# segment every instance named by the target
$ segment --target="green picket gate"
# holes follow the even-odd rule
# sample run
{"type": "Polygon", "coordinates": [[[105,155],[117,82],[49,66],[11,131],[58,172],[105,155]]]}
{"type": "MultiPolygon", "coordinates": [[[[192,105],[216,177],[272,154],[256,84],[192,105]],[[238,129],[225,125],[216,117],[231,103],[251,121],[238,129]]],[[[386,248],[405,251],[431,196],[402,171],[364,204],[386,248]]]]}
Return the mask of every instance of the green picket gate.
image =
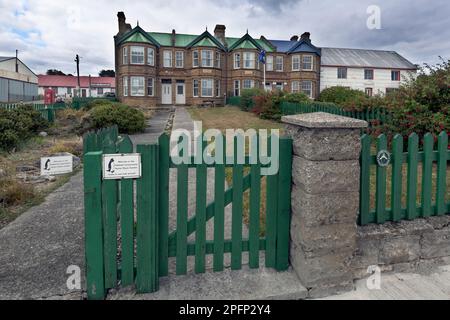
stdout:
{"type": "MultiPolygon", "coordinates": [[[[193,257],[195,262],[194,273],[203,273],[207,271],[206,255],[212,255],[212,268],[214,272],[223,271],[226,264],[224,258],[229,253],[231,270],[239,270],[243,265],[243,252],[248,252],[250,268],[260,268],[260,251],[265,253],[265,266],[281,271],[288,269],[292,151],[292,139],[280,137],[279,151],[280,157],[278,174],[262,178],[261,169],[264,165],[259,162],[250,162],[249,157],[245,157],[245,164],[208,164],[204,163],[198,164],[175,164],[170,155],[170,137],[165,134],[161,135],[157,143],[137,146],[135,151],[141,155],[142,169],[140,179],[102,180],[102,154],[133,152],[133,146],[128,136],[118,136],[117,126],[84,135],[84,169],[86,265],[88,299],[104,299],[107,289],[135,284],[137,293],[156,292],[159,288],[159,278],[170,275],[169,261],[174,260],[176,275],[188,274],[188,257],[193,257]],[[169,227],[169,172],[176,170],[176,225],[172,231],[169,227]],[[195,212],[189,212],[189,198],[188,187],[190,171],[195,171],[195,212]],[[225,239],[225,208],[231,203],[231,238],[225,239]],[[248,237],[243,238],[244,197],[248,197],[248,237]],[[213,218],[213,239],[207,239],[207,222],[213,218]],[[264,183],[266,197],[265,210],[261,210],[262,190],[264,183]],[[214,188],[213,201],[207,203],[207,188],[214,188]],[[214,172],[214,186],[207,185],[208,172],[214,172]],[[226,174],[232,175],[232,187],[226,188],[226,174]],[[260,222],[263,215],[267,226],[263,232],[260,222]],[[189,240],[194,233],[196,240],[189,240]],[[121,240],[119,245],[118,234],[121,240]]],[[[236,149],[236,137],[234,143],[236,149]]]]}

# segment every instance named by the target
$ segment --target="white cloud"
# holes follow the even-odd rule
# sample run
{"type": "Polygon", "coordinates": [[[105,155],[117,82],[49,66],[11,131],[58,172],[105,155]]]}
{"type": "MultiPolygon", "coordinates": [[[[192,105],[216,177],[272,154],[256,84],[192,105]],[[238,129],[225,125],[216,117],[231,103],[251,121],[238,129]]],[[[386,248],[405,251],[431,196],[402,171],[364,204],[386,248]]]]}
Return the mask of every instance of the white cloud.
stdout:
{"type": "Polygon", "coordinates": [[[216,23],[226,24],[228,36],[242,36],[247,29],[252,36],[257,37],[263,34],[268,38],[288,39],[294,34],[300,34],[306,31],[311,32],[313,43],[320,46],[358,47],[397,50],[415,63],[436,62],[438,54],[450,59],[450,47],[448,40],[450,33],[448,13],[450,6],[446,0],[429,1],[424,12],[421,0],[377,1],[382,10],[382,30],[370,30],[366,29],[367,7],[373,1],[367,0],[331,1],[291,0],[280,1],[228,0],[217,2],[202,0],[181,1],[169,0],[136,1],[100,0],[60,1],[40,0],[0,0],[0,10],[2,17],[0,24],[0,55],[13,55],[16,49],[20,50],[20,58],[39,74],[50,68],[60,69],[67,73],[75,73],[74,57],[78,53],[81,57],[81,74],[96,74],[102,69],[114,68],[114,52],[113,37],[117,32],[117,11],[124,11],[128,22],[135,26],[138,19],[144,30],[169,32],[173,29],[181,33],[202,33],[206,27],[212,32],[216,23]]]}

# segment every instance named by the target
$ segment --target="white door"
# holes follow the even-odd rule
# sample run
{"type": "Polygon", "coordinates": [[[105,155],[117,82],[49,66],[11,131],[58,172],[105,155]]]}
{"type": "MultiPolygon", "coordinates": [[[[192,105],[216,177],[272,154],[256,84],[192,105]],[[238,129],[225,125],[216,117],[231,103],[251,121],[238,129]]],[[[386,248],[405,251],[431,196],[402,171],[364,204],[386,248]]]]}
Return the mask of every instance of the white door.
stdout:
{"type": "Polygon", "coordinates": [[[171,90],[172,86],[171,84],[162,84],[162,104],[172,104],[172,94],[171,90]]]}
{"type": "Polygon", "coordinates": [[[185,84],[183,83],[177,83],[176,86],[176,104],[184,104],[186,103],[185,90],[185,84]]]}

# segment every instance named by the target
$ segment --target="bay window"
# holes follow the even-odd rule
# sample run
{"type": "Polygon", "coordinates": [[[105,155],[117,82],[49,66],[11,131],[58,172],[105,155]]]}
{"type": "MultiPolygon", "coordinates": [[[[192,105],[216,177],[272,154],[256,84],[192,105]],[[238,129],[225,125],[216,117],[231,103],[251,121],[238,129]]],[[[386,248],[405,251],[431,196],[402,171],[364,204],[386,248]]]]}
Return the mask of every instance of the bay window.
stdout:
{"type": "Polygon", "coordinates": [[[300,69],[300,55],[293,55],[292,58],[292,71],[299,71],[300,69]]]}
{"type": "Polygon", "coordinates": [[[301,89],[303,93],[305,93],[308,97],[312,98],[312,92],[313,94],[312,87],[312,81],[302,81],[301,85],[301,89]]]}
{"type": "Polygon", "coordinates": [[[240,96],[240,82],[239,80],[235,80],[234,83],[234,96],[240,96]]]}
{"type": "Polygon", "coordinates": [[[123,77],[123,96],[128,96],[128,77],[123,77]]]}
{"type": "Polygon", "coordinates": [[[128,47],[123,47],[123,62],[124,66],[126,64],[128,64],[128,47]]]}
{"type": "Polygon", "coordinates": [[[273,56],[267,56],[266,59],[266,71],[273,71],[273,56]]]}
{"type": "Polygon", "coordinates": [[[243,56],[244,60],[244,68],[249,69],[254,69],[255,67],[255,53],[253,52],[244,52],[243,56]]]}
{"type": "Polygon", "coordinates": [[[147,63],[152,66],[154,66],[154,57],[155,57],[154,53],[154,49],[152,48],[147,48],[147,63]]]}
{"type": "Polygon", "coordinates": [[[199,81],[195,79],[193,81],[193,97],[198,97],[199,95],[199,81]]]}
{"type": "Polygon", "coordinates": [[[305,70],[313,70],[313,56],[309,55],[304,55],[302,59],[302,69],[305,70]]]}
{"type": "Polygon", "coordinates": [[[202,50],[202,67],[213,67],[213,51],[211,50],[202,50]]]}
{"type": "Polygon", "coordinates": [[[249,89],[254,87],[254,80],[248,79],[244,79],[243,82],[243,89],[249,89]]]}
{"type": "Polygon", "coordinates": [[[220,52],[216,52],[215,55],[215,66],[216,68],[220,68],[221,66],[220,56],[220,52]]]}
{"type": "Polygon", "coordinates": [[[147,95],[150,96],[154,96],[154,79],[152,78],[148,78],[147,83],[147,95]]]}
{"type": "Polygon", "coordinates": [[[144,96],[145,94],[145,87],[144,89],[145,83],[145,78],[143,77],[138,77],[134,76],[136,77],[130,77],[131,89],[131,96],[144,96]]]}
{"type": "Polygon", "coordinates": [[[281,72],[283,71],[283,57],[281,56],[276,56],[276,67],[275,65],[276,71],[281,72]]]}
{"type": "Polygon", "coordinates": [[[199,52],[197,51],[193,51],[192,56],[192,63],[193,67],[199,67],[199,52]]]}
{"type": "Polygon", "coordinates": [[[294,93],[298,93],[300,90],[300,85],[299,81],[292,81],[291,88],[291,92],[294,93]]]}
{"type": "Polygon", "coordinates": [[[215,91],[216,97],[220,97],[220,80],[215,80],[215,91]]]}
{"type": "Polygon", "coordinates": [[[213,97],[213,79],[202,79],[201,82],[201,93],[202,97],[213,97]]]}
{"type": "Polygon", "coordinates": [[[234,56],[234,69],[239,69],[241,68],[241,64],[240,53],[235,53],[234,56]]]}
{"type": "Polygon", "coordinates": [[[144,47],[132,46],[131,49],[131,64],[144,64],[144,47]]]}

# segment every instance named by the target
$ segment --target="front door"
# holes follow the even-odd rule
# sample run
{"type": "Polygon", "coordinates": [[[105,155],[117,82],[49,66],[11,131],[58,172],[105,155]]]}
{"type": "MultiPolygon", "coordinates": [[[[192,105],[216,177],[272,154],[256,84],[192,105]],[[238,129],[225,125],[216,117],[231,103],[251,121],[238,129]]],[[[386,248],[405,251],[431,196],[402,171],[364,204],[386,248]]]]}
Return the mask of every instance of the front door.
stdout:
{"type": "Polygon", "coordinates": [[[186,103],[185,90],[185,84],[183,83],[177,83],[176,86],[176,104],[184,104],[186,103]]]}
{"type": "Polygon", "coordinates": [[[163,82],[162,87],[162,104],[172,104],[172,94],[171,87],[172,89],[172,84],[164,84],[163,82]]]}

